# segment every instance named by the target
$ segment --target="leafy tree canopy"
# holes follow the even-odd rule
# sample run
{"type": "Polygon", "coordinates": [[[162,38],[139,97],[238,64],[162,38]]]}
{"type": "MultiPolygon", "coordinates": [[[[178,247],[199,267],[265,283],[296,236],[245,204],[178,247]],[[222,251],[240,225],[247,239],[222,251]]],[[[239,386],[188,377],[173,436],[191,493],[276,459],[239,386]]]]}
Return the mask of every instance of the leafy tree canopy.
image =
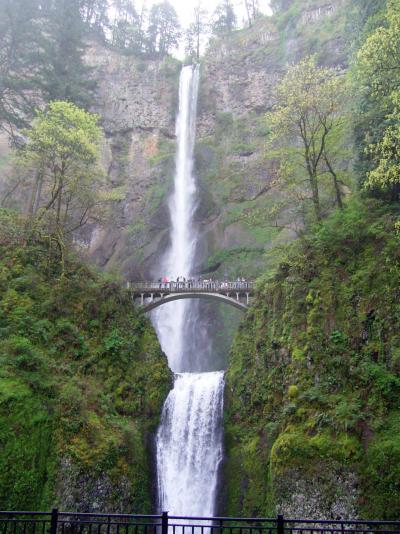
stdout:
{"type": "Polygon", "coordinates": [[[213,15],[212,28],[213,33],[218,34],[224,34],[228,33],[232,31],[236,28],[237,23],[237,19],[235,13],[233,5],[230,0],[223,0],[216,8],[213,15]]]}
{"type": "Polygon", "coordinates": [[[164,1],[153,5],[150,11],[147,34],[148,50],[150,54],[157,56],[162,56],[169,53],[173,49],[178,46],[180,34],[180,26],[176,11],[172,5],[166,0],[164,1]]]}
{"type": "Polygon", "coordinates": [[[267,122],[270,129],[270,136],[268,145],[269,153],[277,158],[279,167],[278,174],[281,182],[296,189],[301,182],[300,188],[304,191],[304,172],[306,177],[316,219],[321,220],[320,187],[321,177],[327,173],[331,175],[337,202],[340,208],[343,202],[335,164],[335,151],[332,145],[335,130],[341,125],[343,118],[344,101],[346,94],[346,80],[337,69],[316,66],[315,57],[307,57],[295,65],[290,66],[286,74],[277,86],[275,94],[276,102],[273,111],[267,114],[267,122]],[[297,174],[299,179],[293,179],[297,174]]]}
{"type": "Polygon", "coordinates": [[[361,89],[369,100],[376,103],[375,109],[381,109],[384,117],[383,129],[377,139],[367,145],[366,150],[372,161],[372,169],[368,172],[365,184],[366,188],[389,191],[393,200],[398,199],[400,191],[400,62],[400,4],[394,0],[389,0],[388,5],[385,24],[380,26],[369,36],[360,50],[357,57],[358,62],[357,66],[361,89]]]}
{"type": "Polygon", "coordinates": [[[34,223],[42,223],[61,249],[66,239],[71,239],[74,232],[99,215],[98,211],[102,201],[101,176],[98,165],[99,150],[102,134],[97,122],[97,116],[81,109],[72,103],[56,101],[49,104],[46,110],[38,113],[31,129],[27,132],[28,142],[20,151],[19,158],[21,165],[28,170],[32,189],[30,211],[34,223]]]}

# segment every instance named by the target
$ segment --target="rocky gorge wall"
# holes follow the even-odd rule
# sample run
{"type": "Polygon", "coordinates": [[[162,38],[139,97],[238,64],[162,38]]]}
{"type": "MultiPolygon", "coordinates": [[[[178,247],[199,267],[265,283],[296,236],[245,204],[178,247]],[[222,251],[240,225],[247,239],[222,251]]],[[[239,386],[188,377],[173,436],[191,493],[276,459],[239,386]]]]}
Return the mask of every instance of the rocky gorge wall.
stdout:
{"type": "MultiPolygon", "coordinates": [[[[311,53],[317,53],[320,62],[331,65],[346,67],[349,44],[346,34],[352,7],[351,0],[329,2],[318,0],[297,0],[288,9],[278,15],[258,19],[252,28],[236,31],[226,37],[213,40],[201,62],[201,73],[195,158],[200,194],[196,220],[201,232],[203,245],[198,250],[198,272],[214,272],[216,276],[258,275],[266,268],[265,251],[274,243],[291,239],[293,234],[290,228],[282,231],[256,221],[252,214],[261,209],[267,210],[279,195],[273,186],[273,168],[265,160],[265,137],[267,133],[264,115],[273,103],[273,88],[284,72],[286,63],[294,62],[311,53]]],[[[157,264],[168,243],[167,230],[169,223],[167,204],[174,169],[175,139],[174,126],[177,106],[180,63],[170,57],[158,62],[122,55],[94,44],[86,53],[86,61],[94,68],[93,75],[98,81],[95,111],[99,114],[106,134],[104,161],[109,181],[119,199],[114,205],[112,221],[103,228],[93,228],[91,234],[84,239],[90,243],[89,254],[103,269],[120,271],[127,278],[151,276],[151,265],[157,264]]]]}
{"type": "MultiPolygon", "coordinates": [[[[313,0],[292,2],[287,10],[274,16],[258,19],[253,26],[212,42],[202,64],[198,125],[197,170],[202,186],[209,196],[206,213],[208,218],[203,221],[208,250],[204,251],[205,265],[217,270],[218,275],[238,276],[246,273],[251,277],[261,273],[269,265],[264,254],[272,245],[293,238],[292,229],[277,230],[257,216],[257,212],[267,212],[279,198],[279,193],[274,186],[274,165],[267,161],[265,151],[267,125],[263,115],[272,107],[274,87],[283,74],[288,63],[294,63],[309,54],[316,54],[320,63],[343,68],[347,66],[349,46],[347,30],[352,3],[345,0],[330,2],[313,0]]],[[[288,221],[282,220],[282,227],[288,221]]]]}
{"type": "Polygon", "coordinates": [[[166,241],[169,222],[166,204],[167,193],[171,184],[174,163],[175,145],[175,119],[180,63],[172,58],[151,61],[120,54],[97,44],[86,50],[86,61],[93,69],[93,76],[98,81],[94,112],[99,114],[101,123],[105,133],[105,146],[103,152],[103,162],[108,182],[117,198],[113,206],[111,218],[104,227],[93,228],[85,238],[90,244],[88,252],[92,259],[104,269],[120,272],[128,279],[142,278],[150,269],[161,243],[166,241]]]}
{"type": "Polygon", "coordinates": [[[398,519],[400,512],[400,445],[399,436],[400,414],[398,401],[400,393],[398,315],[399,238],[393,227],[398,215],[397,208],[389,209],[372,202],[363,206],[354,201],[342,212],[335,214],[313,233],[293,246],[291,253],[275,275],[259,280],[256,300],[235,338],[226,377],[224,495],[220,505],[222,514],[250,517],[270,517],[280,512],[288,517],[398,519]]]}
{"type": "MultiPolygon", "coordinates": [[[[154,502],[152,436],[156,430],[162,407],[172,383],[171,373],[150,322],[133,307],[129,294],[113,281],[107,280],[68,256],[65,276],[60,279],[57,263],[49,265],[47,243],[3,243],[4,230],[2,226],[0,236],[0,500],[3,510],[47,510],[56,505],[64,510],[110,512],[151,513],[154,502]]],[[[16,228],[16,221],[12,220],[12,229],[16,228]]]]}

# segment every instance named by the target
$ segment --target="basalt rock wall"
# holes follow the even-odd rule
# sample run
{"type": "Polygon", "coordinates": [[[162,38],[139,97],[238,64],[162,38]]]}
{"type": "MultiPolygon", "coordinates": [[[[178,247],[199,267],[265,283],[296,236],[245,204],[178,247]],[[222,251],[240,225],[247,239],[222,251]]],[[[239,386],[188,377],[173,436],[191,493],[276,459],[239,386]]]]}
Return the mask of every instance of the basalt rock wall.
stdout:
{"type": "Polygon", "coordinates": [[[170,58],[150,61],[119,54],[97,44],[87,49],[86,62],[93,67],[93,76],[98,80],[95,110],[99,115],[105,134],[105,143],[103,153],[103,162],[109,184],[117,198],[114,204],[111,218],[105,226],[92,228],[84,237],[85,245],[89,245],[88,253],[94,261],[104,269],[118,271],[128,278],[132,279],[145,276],[159,249],[166,246],[169,221],[166,199],[172,181],[175,147],[175,118],[178,95],[179,62],[170,58]]]}

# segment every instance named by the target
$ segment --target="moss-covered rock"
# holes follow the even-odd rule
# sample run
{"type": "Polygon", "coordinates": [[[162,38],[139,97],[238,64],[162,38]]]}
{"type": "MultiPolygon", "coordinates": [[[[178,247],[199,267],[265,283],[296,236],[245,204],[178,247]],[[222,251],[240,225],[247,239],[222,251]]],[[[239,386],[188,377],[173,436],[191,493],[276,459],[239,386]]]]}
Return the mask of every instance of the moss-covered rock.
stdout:
{"type": "Polygon", "coordinates": [[[55,259],[49,261],[49,250],[43,242],[32,244],[0,245],[0,500],[4,509],[45,509],[55,504],[65,509],[85,511],[93,510],[135,512],[150,512],[152,507],[152,452],[151,435],[155,430],[164,400],[171,385],[170,372],[150,322],[134,309],[129,294],[118,284],[95,273],[75,260],[69,259],[66,276],[60,277],[55,259]]]}
{"type": "Polygon", "coordinates": [[[339,211],[305,238],[296,243],[274,276],[260,280],[256,301],[236,337],[227,374],[225,427],[226,431],[226,513],[250,516],[275,514],[279,510],[287,515],[335,518],[357,516],[372,518],[400,518],[399,449],[400,388],[399,367],[399,325],[400,239],[395,229],[398,211],[370,203],[365,206],[355,201],[343,211],[339,211]]]}

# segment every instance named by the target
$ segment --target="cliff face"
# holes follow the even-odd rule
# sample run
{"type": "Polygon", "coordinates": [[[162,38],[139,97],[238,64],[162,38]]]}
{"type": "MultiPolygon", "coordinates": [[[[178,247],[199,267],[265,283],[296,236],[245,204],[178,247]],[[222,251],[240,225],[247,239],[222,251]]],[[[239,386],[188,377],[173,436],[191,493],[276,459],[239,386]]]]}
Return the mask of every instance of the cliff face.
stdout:
{"type": "Polygon", "coordinates": [[[291,230],[279,231],[261,222],[256,212],[268,210],[279,195],[273,186],[274,173],[270,163],[266,162],[265,141],[268,129],[263,116],[273,103],[273,91],[287,64],[296,62],[308,54],[316,54],[320,63],[346,68],[349,45],[346,35],[353,3],[346,0],[332,2],[310,1],[293,1],[287,10],[273,17],[260,18],[253,27],[212,42],[202,64],[198,125],[197,170],[202,186],[208,195],[203,221],[203,229],[208,245],[202,256],[206,266],[218,269],[218,274],[241,275],[246,272],[251,277],[265,269],[265,251],[274,243],[291,238],[291,230]]]}
{"type": "Polygon", "coordinates": [[[57,505],[64,510],[150,513],[153,509],[153,495],[151,434],[155,432],[162,406],[171,385],[171,378],[167,363],[150,323],[134,309],[129,295],[116,284],[106,281],[74,260],[67,260],[67,275],[60,280],[56,262],[49,265],[49,253],[44,242],[20,246],[16,244],[0,245],[0,501],[4,509],[42,510],[57,505]]]}
{"type": "MultiPolygon", "coordinates": [[[[198,270],[212,271],[220,276],[257,275],[265,268],[265,252],[274,242],[292,238],[290,229],[282,232],[256,222],[253,213],[269,207],[278,194],[272,186],[273,171],[265,161],[264,149],[266,132],[264,114],[271,107],[273,88],[282,75],[288,62],[294,62],[311,53],[316,53],[321,63],[346,67],[348,46],[346,33],[352,2],[348,0],[329,2],[318,0],[296,0],[281,14],[257,20],[254,26],[213,41],[202,61],[195,160],[200,190],[199,207],[196,216],[203,239],[198,254],[198,270]]],[[[110,182],[121,199],[115,203],[113,220],[103,229],[93,228],[90,237],[90,254],[103,268],[118,270],[126,277],[151,276],[151,265],[157,264],[168,243],[167,229],[169,225],[167,202],[173,176],[175,147],[174,125],[177,107],[180,64],[175,60],[147,61],[117,54],[96,45],[87,52],[87,62],[94,67],[94,75],[99,82],[96,109],[101,117],[106,134],[104,161],[110,182]]]]}
{"type": "Polygon", "coordinates": [[[398,235],[394,228],[398,213],[378,206],[351,204],[343,212],[336,214],[303,242],[297,244],[274,278],[260,280],[256,302],[238,332],[233,346],[226,382],[225,425],[226,451],[223,514],[267,517],[279,512],[291,517],[340,518],[397,518],[400,512],[399,371],[399,306],[398,302],[399,260],[398,235]]]}
{"type": "Polygon", "coordinates": [[[175,149],[175,136],[174,127],[178,90],[179,63],[169,57],[161,61],[143,61],[134,57],[121,55],[95,44],[86,52],[86,62],[93,67],[93,75],[98,82],[95,111],[99,114],[105,133],[105,145],[102,157],[108,180],[119,200],[115,202],[111,219],[104,228],[93,228],[88,238],[90,242],[89,255],[106,270],[117,270],[130,279],[143,275],[149,268],[161,242],[165,241],[169,224],[166,199],[171,182],[175,149]]]}

